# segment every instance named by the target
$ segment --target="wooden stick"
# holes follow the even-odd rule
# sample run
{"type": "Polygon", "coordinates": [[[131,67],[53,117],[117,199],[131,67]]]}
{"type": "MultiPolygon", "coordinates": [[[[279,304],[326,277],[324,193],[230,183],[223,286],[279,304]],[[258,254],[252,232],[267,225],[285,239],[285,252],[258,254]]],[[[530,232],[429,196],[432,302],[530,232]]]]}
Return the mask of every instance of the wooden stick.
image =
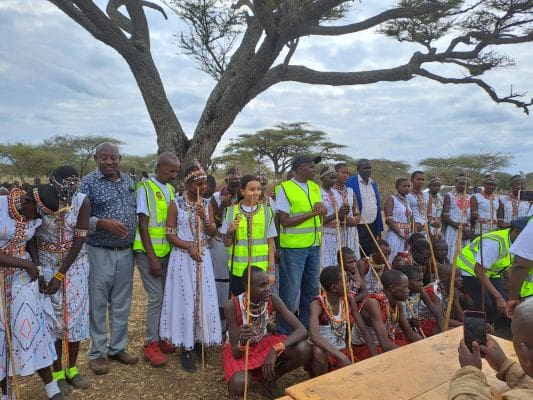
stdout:
{"type": "Polygon", "coordinates": [[[426,233],[428,237],[428,240],[431,254],[431,258],[432,264],[433,262],[435,276],[437,280],[439,280],[439,276],[438,271],[436,259],[432,242],[432,237],[430,233],[429,227],[427,221],[424,225],[426,233]]]}
{"type": "Polygon", "coordinates": [[[346,344],[349,349],[351,362],[354,363],[354,356],[352,347],[351,343],[352,337],[351,333],[350,312],[350,307],[348,301],[347,293],[346,280],[342,250],[341,244],[340,225],[337,205],[335,201],[334,205],[335,207],[335,215],[338,245],[340,253],[340,263],[341,271],[343,286],[343,292],[346,311],[346,315],[345,317],[347,322],[348,336],[349,343],[346,344]]]}
{"type": "MultiPolygon", "coordinates": [[[[480,259],[483,270],[483,274],[484,272],[484,268],[483,247],[483,224],[480,218],[479,225],[480,234],[479,241],[480,259]]],[[[481,288],[481,311],[485,313],[485,293],[486,287],[485,289],[484,279],[481,278],[483,277],[476,277],[480,280],[481,288]]]]}
{"type": "Polygon", "coordinates": [[[466,208],[464,204],[466,196],[468,185],[468,181],[469,180],[465,179],[465,186],[463,194],[463,201],[461,209],[461,219],[458,226],[458,231],[456,241],[451,273],[450,280],[450,286],[448,299],[448,303],[445,316],[444,327],[444,331],[448,330],[452,307],[453,307],[455,290],[455,277],[457,266],[457,260],[459,253],[461,249],[462,235],[462,231],[464,216],[466,208]]]}
{"type": "MultiPolygon", "coordinates": [[[[252,228],[253,226],[252,221],[253,217],[253,213],[250,213],[249,219],[247,216],[248,249],[247,276],[247,288],[246,295],[247,299],[246,306],[246,314],[249,324],[250,322],[250,312],[251,290],[251,273],[250,269],[251,265],[252,241],[252,228]]],[[[249,342],[249,338],[246,343],[245,350],[245,358],[244,381],[244,400],[247,400],[249,382],[248,381],[249,350],[250,340],[249,342]]]]}
{"type": "Polygon", "coordinates": [[[368,231],[374,243],[374,244],[380,253],[384,260],[387,267],[387,269],[391,269],[391,267],[381,248],[382,247],[378,244],[377,240],[374,235],[368,224],[365,221],[364,224],[368,231]]]}
{"type": "MultiPolygon", "coordinates": [[[[68,308],[66,296],[67,296],[67,275],[65,272],[65,276],[62,283],[62,290],[63,294],[62,298],[63,314],[62,312],[63,322],[63,352],[62,356],[63,364],[67,370],[69,367],[69,348],[68,343],[69,345],[68,324],[68,308]]],[[[61,253],[60,257],[59,269],[63,262],[63,257],[61,253]]]]}
{"type": "MultiPolygon", "coordinates": [[[[12,377],[13,382],[15,389],[15,395],[17,400],[21,400],[20,392],[20,388],[16,372],[16,367],[14,357],[14,353],[11,340],[10,317],[8,314],[7,300],[7,291],[5,277],[5,273],[9,273],[10,269],[5,268],[0,274],[1,280],[0,285],[2,300],[2,307],[4,315],[4,322],[6,339],[8,350],[6,353],[9,357],[9,360],[11,363],[13,376],[12,377]]],[[[9,362],[6,365],[6,386],[9,379],[9,362]]]]}
{"type": "Polygon", "coordinates": [[[320,274],[323,268],[322,262],[323,252],[323,239],[324,235],[323,232],[324,218],[323,214],[320,214],[320,235],[319,262],[319,271],[318,278],[319,276],[318,293],[319,297],[321,294],[320,274]]]}
{"type": "MultiPolygon", "coordinates": [[[[415,331],[419,333],[422,337],[424,339],[426,339],[427,338],[425,334],[421,328],[415,327],[415,331]]],[[[409,310],[413,316],[414,319],[415,315],[415,314],[413,309],[409,303],[408,302],[404,302],[409,309],[409,310]]]]}
{"type": "MultiPolygon", "coordinates": [[[[199,272],[198,276],[199,280],[200,312],[200,320],[202,341],[201,342],[201,365],[202,377],[205,372],[205,335],[204,316],[203,293],[203,261],[197,262],[197,268],[199,268],[199,272]]],[[[200,255],[202,255],[202,248],[201,219],[197,212],[197,230],[198,250],[200,255]]],[[[199,187],[197,187],[197,204],[201,205],[202,203],[200,198],[200,194],[199,187]]]]}

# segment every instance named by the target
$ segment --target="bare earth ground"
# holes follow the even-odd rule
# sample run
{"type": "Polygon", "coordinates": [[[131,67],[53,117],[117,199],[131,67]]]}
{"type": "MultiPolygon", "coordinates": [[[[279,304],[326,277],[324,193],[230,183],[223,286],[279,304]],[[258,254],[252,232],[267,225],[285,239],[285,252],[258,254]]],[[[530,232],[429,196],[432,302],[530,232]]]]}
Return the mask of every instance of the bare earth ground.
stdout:
{"type": "MultiPolygon", "coordinates": [[[[86,376],[91,382],[90,388],[85,390],[75,390],[66,398],[73,400],[115,399],[120,400],[148,399],[159,400],[182,399],[213,399],[222,400],[231,399],[226,386],[219,348],[210,348],[208,352],[204,376],[202,376],[200,364],[196,373],[191,374],[182,370],[179,361],[179,352],[168,356],[168,363],[163,368],[153,368],[144,361],[142,355],[144,336],[146,296],[136,269],[134,281],[134,291],[129,324],[129,352],[138,356],[140,360],[138,364],[133,366],[125,366],[112,361],[109,374],[101,376],[94,375],[89,369],[86,356],[88,342],[83,343],[80,353],[78,365],[80,372],[86,376]]],[[[46,400],[43,384],[36,374],[22,379],[21,400],[46,400]]],[[[279,385],[283,388],[307,379],[307,375],[300,369],[280,379],[279,385]]],[[[253,388],[248,396],[249,400],[261,400],[268,399],[257,389],[253,388]]]]}

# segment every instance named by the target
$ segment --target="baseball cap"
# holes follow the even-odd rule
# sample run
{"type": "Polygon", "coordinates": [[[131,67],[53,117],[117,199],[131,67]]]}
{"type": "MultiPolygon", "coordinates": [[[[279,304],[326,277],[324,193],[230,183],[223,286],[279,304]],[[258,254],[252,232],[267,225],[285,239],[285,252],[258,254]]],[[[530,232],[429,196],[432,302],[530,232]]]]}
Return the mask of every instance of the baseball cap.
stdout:
{"type": "Polygon", "coordinates": [[[320,162],[322,158],[319,156],[305,155],[301,155],[295,157],[292,162],[292,170],[295,171],[300,165],[312,162],[315,164],[321,163],[320,162]]]}

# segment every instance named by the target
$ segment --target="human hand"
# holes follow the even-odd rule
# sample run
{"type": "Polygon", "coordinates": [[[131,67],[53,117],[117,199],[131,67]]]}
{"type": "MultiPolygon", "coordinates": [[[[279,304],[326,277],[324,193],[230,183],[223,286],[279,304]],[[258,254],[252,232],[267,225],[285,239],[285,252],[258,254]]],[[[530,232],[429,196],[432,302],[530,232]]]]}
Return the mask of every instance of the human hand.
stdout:
{"type": "Polygon", "coordinates": [[[422,319],[419,317],[413,317],[411,320],[411,322],[412,326],[416,328],[420,328],[421,327],[421,323],[422,319]]]}
{"type": "Polygon", "coordinates": [[[201,262],[202,260],[201,254],[200,251],[196,245],[192,244],[187,248],[188,253],[194,261],[201,262]]]}
{"type": "Polygon", "coordinates": [[[162,268],[159,260],[157,257],[153,257],[148,259],[149,263],[149,267],[150,273],[153,277],[161,277],[161,272],[162,268]]]}
{"type": "Polygon", "coordinates": [[[237,230],[239,226],[241,218],[241,214],[237,214],[234,220],[231,221],[228,227],[227,233],[230,234],[231,234],[237,230]]]}
{"type": "Polygon", "coordinates": [[[502,298],[504,297],[498,297],[500,298],[496,299],[496,304],[497,310],[499,314],[504,316],[508,315],[506,313],[507,302],[502,298]]]}
{"type": "Polygon", "coordinates": [[[469,366],[473,366],[481,370],[482,368],[482,364],[479,344],[476,341],[472,342],[472,346],[473,352],[470,351],[462,338],[458,349],[459,356],[459,360],[461,367],[469,366]]]}
{"type": "Polygon", "coordinates": [[[128,229],[126,225],[119,221],[112,219],[99,219],[97,225],[98,227],[115,236],[122,238],[126,237],[128,233],[128,229]]]}
{"type": "Polygon", "coordinates": [[[239,341],[243,346],[251,337],[252,333],[252,329],[250,325],[249,324],[245,324],[240,326],[239,333],[239,341]]]}
{"type": "Polygon", "coordinates": [[[269,353],[267,355],[263,363],[262,369],[262,373],[263,377],[266,381],[271,382],[275,377],[275,363],[277,359],[277,355],[274,349],[271,349],[269,353]]]}
{"type": "Polygon", "coordinates": [[[324,203],[319,202],[315,202],[313,206],[312,211],[315,215],[324,214],[326,214],[326,209],[323,204],[324,203]]]}
{"type": "Polygon", "coordinates": [[[491,336],[487,335],[487,346],[480,345],[480,349],[485,358],[489,364],[494,370],[499,371],[503,363],[507,358],[506,354],[503,351],[497,342],[491,336]]]}
{"type": "Polygon", "coordinates": [[[274,286],[276,282],[276,278],[275,274],[269,273],[268,276],[269,285],[270,287],[274,286]]]}
{"type": "Polygon", "coordinates": [[[347,366],[352,364],[351,359],[345,355],[343,353],[342,356],[337,357],[339,361],[340,361],[343,366],[347,366]]]}
{"type": "Polygon", "coordinates": [[[39,271],[37,267],[31,263],[24,267],[24,269],[28,274],[30,277],[30,282],[33,281],[35,281],[39,276],[39,271]]]}
{"type": "Polygon", "coordinates": [[[515,299],[511,299],[507,301],[506,306],[506,314],[508,318],[512,318],[512,313],[513,313],[515,308],[521,303],[521,300],[515,299]]]}
{"type": "Polygon", "coordinates": [[[203,221],[201,222],[206,223],[206,214],[205,209],[202,203],[195,203],[195,209],[197,217],[198,217],[203,221]]]}
{"type": "Polygon", "coordinates": [[[55,294],[55,293],[60,289],[62,281],[58,279],[54,277],[53,277],[45,288],[44,293],[51,295],[55,294]]]}

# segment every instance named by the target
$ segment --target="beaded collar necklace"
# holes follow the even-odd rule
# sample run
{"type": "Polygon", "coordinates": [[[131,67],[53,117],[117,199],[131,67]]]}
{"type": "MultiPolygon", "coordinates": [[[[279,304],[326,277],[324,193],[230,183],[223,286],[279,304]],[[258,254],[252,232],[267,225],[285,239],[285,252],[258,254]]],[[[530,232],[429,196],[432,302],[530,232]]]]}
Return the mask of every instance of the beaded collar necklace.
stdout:
{"type": "Polygon", "coordinates": [[[25,221],[26,219],[22,213],[22,197],[25,193],[19,188],[15,188],[11,190],[8,196],[8,208],[9,214],[11,218],[17,221],[25,221]]]}

